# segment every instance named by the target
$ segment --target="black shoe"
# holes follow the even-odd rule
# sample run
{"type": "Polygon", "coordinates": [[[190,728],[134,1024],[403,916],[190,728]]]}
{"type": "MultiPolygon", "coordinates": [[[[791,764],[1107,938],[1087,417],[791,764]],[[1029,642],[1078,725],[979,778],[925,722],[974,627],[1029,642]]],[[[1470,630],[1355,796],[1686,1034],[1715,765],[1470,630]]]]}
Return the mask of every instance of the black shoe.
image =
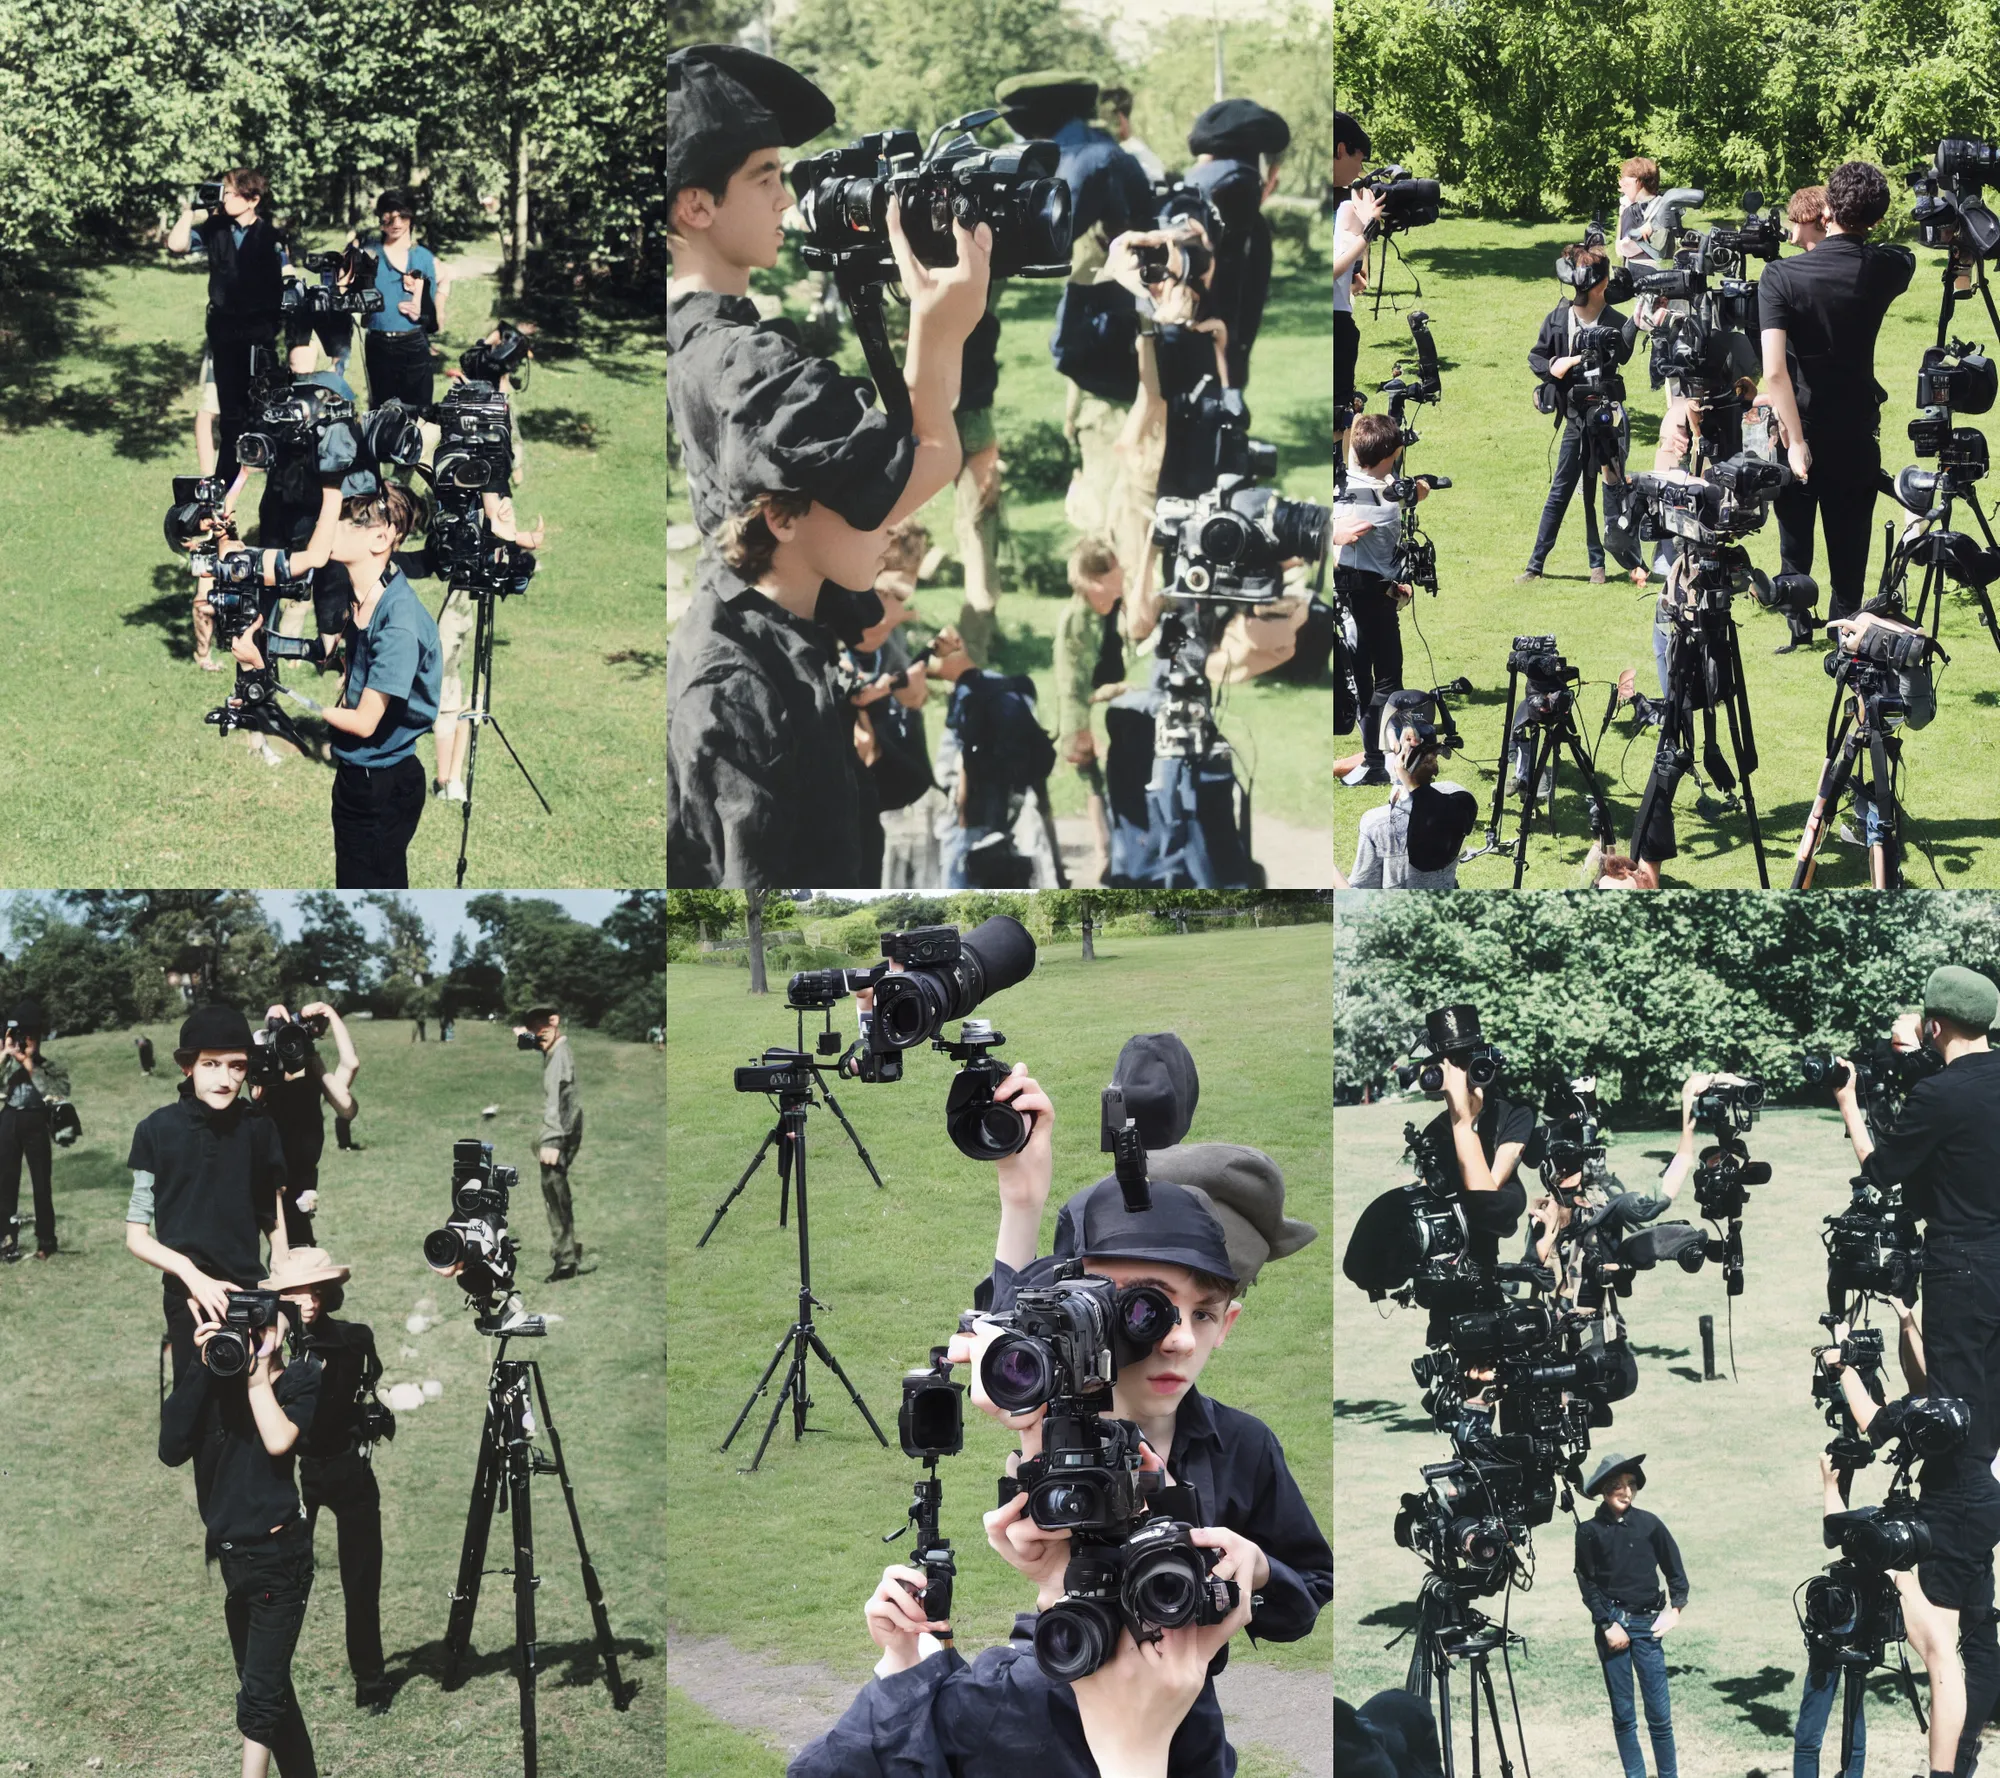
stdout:
{"type": "Polygon", "coordinates": [[[1393,782],[1384,763],[1376,761],[1366,763],[1343,776],[1339,782],[1348,787],[1363,787],[1387,785],[1393,782]]]}
{"type": "Polygon", "coordinates": [[[553,1283],[574,1279],[578,1274],[578,1267],[574,1264],[563,1266],[558,1266],[546,1277],[545,1283],[553,1283]]]}
{"type": "Polygon", "coordinates": [[[385,1679],[357,1681],[355,1693],[355,1707],[377,1716],[388,1714],[394,1694],[394,1686],[385,1679]]]}
{"type": "Polygon", "coordinates": [[[24,1256],[18,1244],[10,1244],[4,1247],[0,1247],[0,1263],[13,1264],[18,1263],[24,1256]]]}

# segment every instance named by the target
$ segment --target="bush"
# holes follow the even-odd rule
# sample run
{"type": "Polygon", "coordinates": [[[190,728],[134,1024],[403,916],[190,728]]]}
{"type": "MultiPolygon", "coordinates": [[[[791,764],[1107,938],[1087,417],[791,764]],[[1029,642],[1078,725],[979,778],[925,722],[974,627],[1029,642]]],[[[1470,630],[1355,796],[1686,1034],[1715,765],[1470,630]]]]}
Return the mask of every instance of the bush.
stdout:
{"type": "Polygon", "coordinates": [[[1069,486],[1073,464],[1072,450],[1060,426],[1053,421],[1041,420],[1032,423],[1016,436],[1001,442],[1008,487],[1020,494],[1049,497],[1061,496],[1069,486]]]}

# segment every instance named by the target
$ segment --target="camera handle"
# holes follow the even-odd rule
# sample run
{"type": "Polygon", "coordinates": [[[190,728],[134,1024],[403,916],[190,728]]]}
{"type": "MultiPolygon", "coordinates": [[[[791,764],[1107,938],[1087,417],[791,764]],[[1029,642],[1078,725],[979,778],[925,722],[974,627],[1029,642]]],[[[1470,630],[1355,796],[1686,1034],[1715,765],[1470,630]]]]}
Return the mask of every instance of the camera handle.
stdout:
{"type": "Polygon", "coordinates": [[[928,1616],[948,1622],[946,1630],[932,1633],[940,1644],[950,1647],[954,1639],[949,1625],[956,1568],[952,1543],[941,1534],[942,1483],[936,1473],[937,1455],[925,1456],[926,1475],[917,1479],[905,1522],[880,1539],[885,1544],[896,1542],[914,1526],[913,1560],[926,1574],[926,1584],[920,1595],[928,1616]]]}
{"type": "Polygon", "coordinates": [[[1955,249],[1947,253],[1942,274],[1942,292],[1935,344],[1941,350],[1948,344],[1952,313],[1958,301],[1969,299],[1976,290],[1982,299],[1996,336],[2000,338],[2000,314],[1991,291],[1984,258],[1975,254],[1970,267],[1971,283],[1961,299],[1955,286],[1960,263],[1955,249]]]}
{"type": "Polygon", "coordinates": [[[870,276],[865,262],[857,256],[841,260],[834,269],[835,288],[848,311],[884,412],[895,422],[907,427],[913,419],[908,384],[891,350],[887,333],[882,282],[870,276]]]}

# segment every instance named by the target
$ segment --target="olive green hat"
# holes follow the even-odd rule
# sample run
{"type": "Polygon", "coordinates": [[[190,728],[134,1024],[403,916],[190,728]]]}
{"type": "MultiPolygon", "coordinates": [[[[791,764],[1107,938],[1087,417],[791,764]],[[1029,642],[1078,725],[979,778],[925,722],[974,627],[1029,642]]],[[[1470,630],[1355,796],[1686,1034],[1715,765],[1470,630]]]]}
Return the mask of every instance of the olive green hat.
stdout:
{"type": "Polygon", "coordinates": [[[1935,969],[1926,980],[1923,995],[1924,1012],[1947,1020],[1963,1029],[1975,1032],[1985,1032],[1991,1029],[2000,1013],[2000,990],[1986,975],[1962,966],[1947,965],[1935,969]]]}

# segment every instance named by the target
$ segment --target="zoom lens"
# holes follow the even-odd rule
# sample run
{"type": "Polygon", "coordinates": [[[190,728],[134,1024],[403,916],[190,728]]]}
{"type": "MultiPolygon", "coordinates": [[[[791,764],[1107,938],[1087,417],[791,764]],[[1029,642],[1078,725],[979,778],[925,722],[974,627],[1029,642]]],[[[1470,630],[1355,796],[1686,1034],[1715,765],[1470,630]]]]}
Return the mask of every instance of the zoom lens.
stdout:
{"type": "Polygon", "coordinates": [[[1129,1612],[1144,1623],[1164,1629],[1178,1627],[1194,1620],[1205,1575],[1197,1572],[1200,1562],[1184,1549],[1168,1549],[1141,1556],[1126,1579],[1124,1597],[1129,1612]]]}
{"type": "Polygon", "coordinates": [[[1040,1614],[1035,1627],[1035,1651],[1041,1670],[1052,1680],[1069,1683],[1095,1672],[1109,1660],[1116,1645],[1119,1622],[1110,1608],[1099,1601],[1064,1599],[1040,1614]]]}
{"type": "Polygon", "coordinates": [[[248,1369],[251,1353],[249,1340],[243,1333],[231,1328],[222,1328],[210,1338],[203,1349],[203,1362],[212,1375],[224,1378],[239,1376],[248,1369]]]}
{"type": "Polygon", "coordinates": [[[1015,1333],[1003,1333],[988,1347],[981,1364],[981,1382],[989,1398],[1006,1413],[1026,1412],[1045,1403],[1054,1391],[1053,1367],[1047,1349],[1037,1340],[1015,1333]]]}
{"type": "MultiPolygon", "coordinates": [[[[1158,1345],[1181,1319],[1179,1309],[1164,1292],[1153,1286],[1135,1285],[1120,1291],[1116,1298],[1116,1330],[1122,1343],[1131,1349],[1135,1358],[1144,1355],[1158,1345]]],[[[1121,1361],[1132,1362],[1120,1352],[1121,1361]]]]}
{"type": "Polygon", "coordinates": [[[463,1234],[456,1228],[446,1227],[431,1232],[424,1238],[423,1249],[426,1262],[435,1272],[448,1273],[465,1261],[467,1250],[463,1234]]]}

